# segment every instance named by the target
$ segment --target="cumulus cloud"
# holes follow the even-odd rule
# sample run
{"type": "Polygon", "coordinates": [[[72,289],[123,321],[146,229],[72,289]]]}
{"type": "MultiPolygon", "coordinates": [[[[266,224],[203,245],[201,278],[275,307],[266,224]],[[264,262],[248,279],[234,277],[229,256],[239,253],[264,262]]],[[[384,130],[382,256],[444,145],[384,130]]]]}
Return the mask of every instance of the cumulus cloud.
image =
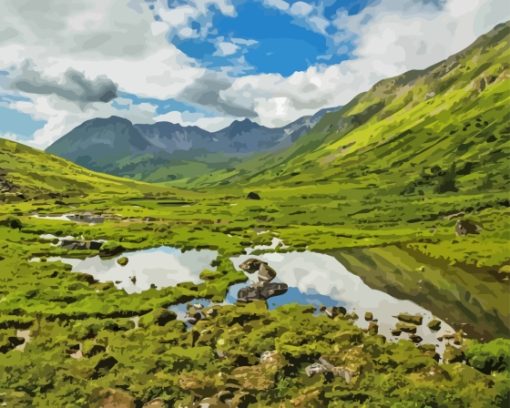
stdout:
{"type": "Polygon", "coordinates": [[[167,25],[167,32],[170,37],[189,38],[205,38],[213,28],[212,21],[214,13],[212,11],[217,10],[222,14],[233,18],[236,14],[236,10],[231,0],[192,0],[185,2],[169,2],[166,0],[158,0],[154,2],[154,13],[161,22],[167,25]]]}
{"type": "Polygon", "coordinates": [[[25,63],[17,74],[10,80],[10,87],[15,90],[33,94],[48,95],[56,95],[67,100],[84,104],[95,102],[100,102],[107,103],[117,97],[118,86],[110,79],[105,76],[99,76],[93,79],[86,78],[83,73],[70,68],[64,72],[61,78],[56,78],[46,77],[31,64],[25,63]]]}
{"type": "Polygon", "coordinates": [[[248,117],[253,118],[258,115],[251,109],[242,104],[237,103],[236,99],[223,99],[220,94],[231,87],[231,80],[227,77],[220,73],[208,72],[201,77],[196,79],[192,84],[187,87],[179,94],[178,98],[188,102],[211,108],[222,113],[232,116],[239,117],[248,117]]]}

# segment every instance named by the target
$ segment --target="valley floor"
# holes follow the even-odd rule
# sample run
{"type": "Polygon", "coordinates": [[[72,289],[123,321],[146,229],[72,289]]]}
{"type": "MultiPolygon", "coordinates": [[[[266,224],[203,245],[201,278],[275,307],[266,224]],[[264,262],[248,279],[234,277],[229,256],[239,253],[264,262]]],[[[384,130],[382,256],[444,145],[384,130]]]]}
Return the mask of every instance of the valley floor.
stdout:
{"type": "Polygon", "coordinates": [[[488,407],[506,406],[510,400],[510,365],[509,316],[508,195],[504,193],[422,196],[382,196],[360,189],[347,190],[333,185],[256,190],[261,200],[246,199],[249,191],[227,190],[210,193],[186,192],[168,195],[164,189],[143,195],[96,194],[91,196],[19,201],[0,204],[0,281],[0,367],[0,401],[7,406],[101,406],[112,400],[123,406],[171,406],[192,407],[207,403],[212,407],[236,406],[281,407],[401,406],[488,407]],[[289,246],[276,251],[310,250],[330,254],[372,287],[423,306],[455,328],[455,345],[449,346],[440,364],[433,347],[404,340],[393,342],[376,333],[357,328],[350,313],[331,318],[309,306],[290,304],[269,311],[263,302],[209,307],[214,310],[190,329],[167,310],[168,306],[205,298],[221,303],[230,285],[247,280],[230,262],[230,257],[241,254],[247,247],[269,244],[274,236],[289,246]],[[102,254],[168,245],[184,249],[207,248],[219,251],[214,267],[201,273],[201,283],[187,283],[129,294],[115,288],[114,283],[99,283],[86,274],[74,273],[64,263],[47,261],[51,256],[80,257],[98,255],[95,249],[65,249],[40,238],[42,234],[79,237],[84,240],[106,240],[102,254]],[[40,217],[50,215],[88,212],[105,216],[104,223],[93,224],[40,217]],[[304,369],[322,358],[349,373],[349,378],[329,372],[308,376],[304,369]],[[456,235],[455,225],[460,218],[480,226],[479,234],[456,235]]]}

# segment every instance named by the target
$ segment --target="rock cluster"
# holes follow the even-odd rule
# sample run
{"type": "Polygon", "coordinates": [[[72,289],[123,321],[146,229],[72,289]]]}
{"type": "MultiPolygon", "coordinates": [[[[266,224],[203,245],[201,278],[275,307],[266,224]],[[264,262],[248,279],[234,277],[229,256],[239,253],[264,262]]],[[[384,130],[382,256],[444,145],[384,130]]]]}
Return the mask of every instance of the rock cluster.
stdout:
{"type": "Polygon", "coordinates": [[[288,285],[284,283],[277,283],[271,282],[276,276],[276,271],[268,265],[268,263],[255,258],[251,258],[239,265],[239,267],[245,272],[251,274],[257,273],[258,282],[252,285],[240,289],[237,296],[239,302],[248,302],[256,300],[266,300],[272,297],[280,295],[288,291],[288,285]]]}

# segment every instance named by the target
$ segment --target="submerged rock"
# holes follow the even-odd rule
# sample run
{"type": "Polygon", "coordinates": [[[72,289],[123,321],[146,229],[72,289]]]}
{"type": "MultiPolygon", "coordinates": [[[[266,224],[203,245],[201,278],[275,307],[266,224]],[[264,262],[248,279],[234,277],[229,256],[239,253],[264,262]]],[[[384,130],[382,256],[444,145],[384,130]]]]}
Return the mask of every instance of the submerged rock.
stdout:
{"type": "Polygon", "coordinates": [[[427,325],[430,330],[432,330],[436,331],[440,330],[441,326],[441,321],[437,319],[432,319],[427,325]]]}
{"type": "Polygon", "coordinates": [[[396,316],[398,320],[407,323],[411,323],[415,325],[421,325],[423,322],[423,317],[420,315],[414,315],[407,313],[400,313],[400,314],[396,316]]]}
{"type": "Polygon", "coordinates": [[[416,325],[408,323],[398,322],[396,325],[396,330],[397,330],[408,333],[412,333],[412,334],[416,333],[417,329],[416,325]]]}

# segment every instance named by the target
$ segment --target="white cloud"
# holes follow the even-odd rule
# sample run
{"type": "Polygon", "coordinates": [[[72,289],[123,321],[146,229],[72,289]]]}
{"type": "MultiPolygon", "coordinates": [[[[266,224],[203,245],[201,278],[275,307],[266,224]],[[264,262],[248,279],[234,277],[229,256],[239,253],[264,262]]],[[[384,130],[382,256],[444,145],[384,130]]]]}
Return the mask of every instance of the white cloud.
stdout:
{"type": "Polygon", "coordinates": [[[313,11],[313,7],[309,4],[302,1],[298,1],[298,2],[292,4],[292,5],[289,10],[292,15],[299,16],[307,16],[313,11]]]}
{"type": "Polygon", "coordinates": [[[264,0],[263,3],[265,6],[278,9],[284,11],[288,10],[290,7],[289,3],[283,0],[264,0]]]}
{"type": "Polygon", "coordinates": [[[176,111],[172,111],[155,117],[155,121],[166,121],[184,126],[196,126],[209,131],[216,131],[224,128],[231,124],[235,117],[229,116],[218,116],[212,117],[206,116],[200,113],[183,111],[185,112],[176,111]]]}
{"type": "Polygon", "coordinates": [[[217,37],[215,47],[216,45],[216,52],[212,55],[223,57],[230,56],[241,52],[245,53],[248,48],[254,45],[258,44],[258,42],[254,40],[250,39],[238,38],[234,37],[227,41],[224,37],[217,37]]]}
{"type": "Polygon", "coordinates": [[[239,46],[232,42],[224,41],[220,41],[220,42],[216,44],[217,49],[214,54],[215,56],[219,56],[223,57],[232,55],[237,53],[239,49],[239,46]]]}
{"type": "Polygon", "coordinates": [[[170,3],[166,0],[158,0],[155,4],[154,10],[156,15],[166,24],[168,33],[171,37],[176,36],[183,38],[205,38],[213,28],[212,23],[213,14],[212,10],[217,10],[222,14],[233,18],[236,14],[236,10],[231,0],[191,0],[186,3],[176,5],[174,1],[170,3]],[[192,23],[197,23],[193,29],[192,23]]]}

